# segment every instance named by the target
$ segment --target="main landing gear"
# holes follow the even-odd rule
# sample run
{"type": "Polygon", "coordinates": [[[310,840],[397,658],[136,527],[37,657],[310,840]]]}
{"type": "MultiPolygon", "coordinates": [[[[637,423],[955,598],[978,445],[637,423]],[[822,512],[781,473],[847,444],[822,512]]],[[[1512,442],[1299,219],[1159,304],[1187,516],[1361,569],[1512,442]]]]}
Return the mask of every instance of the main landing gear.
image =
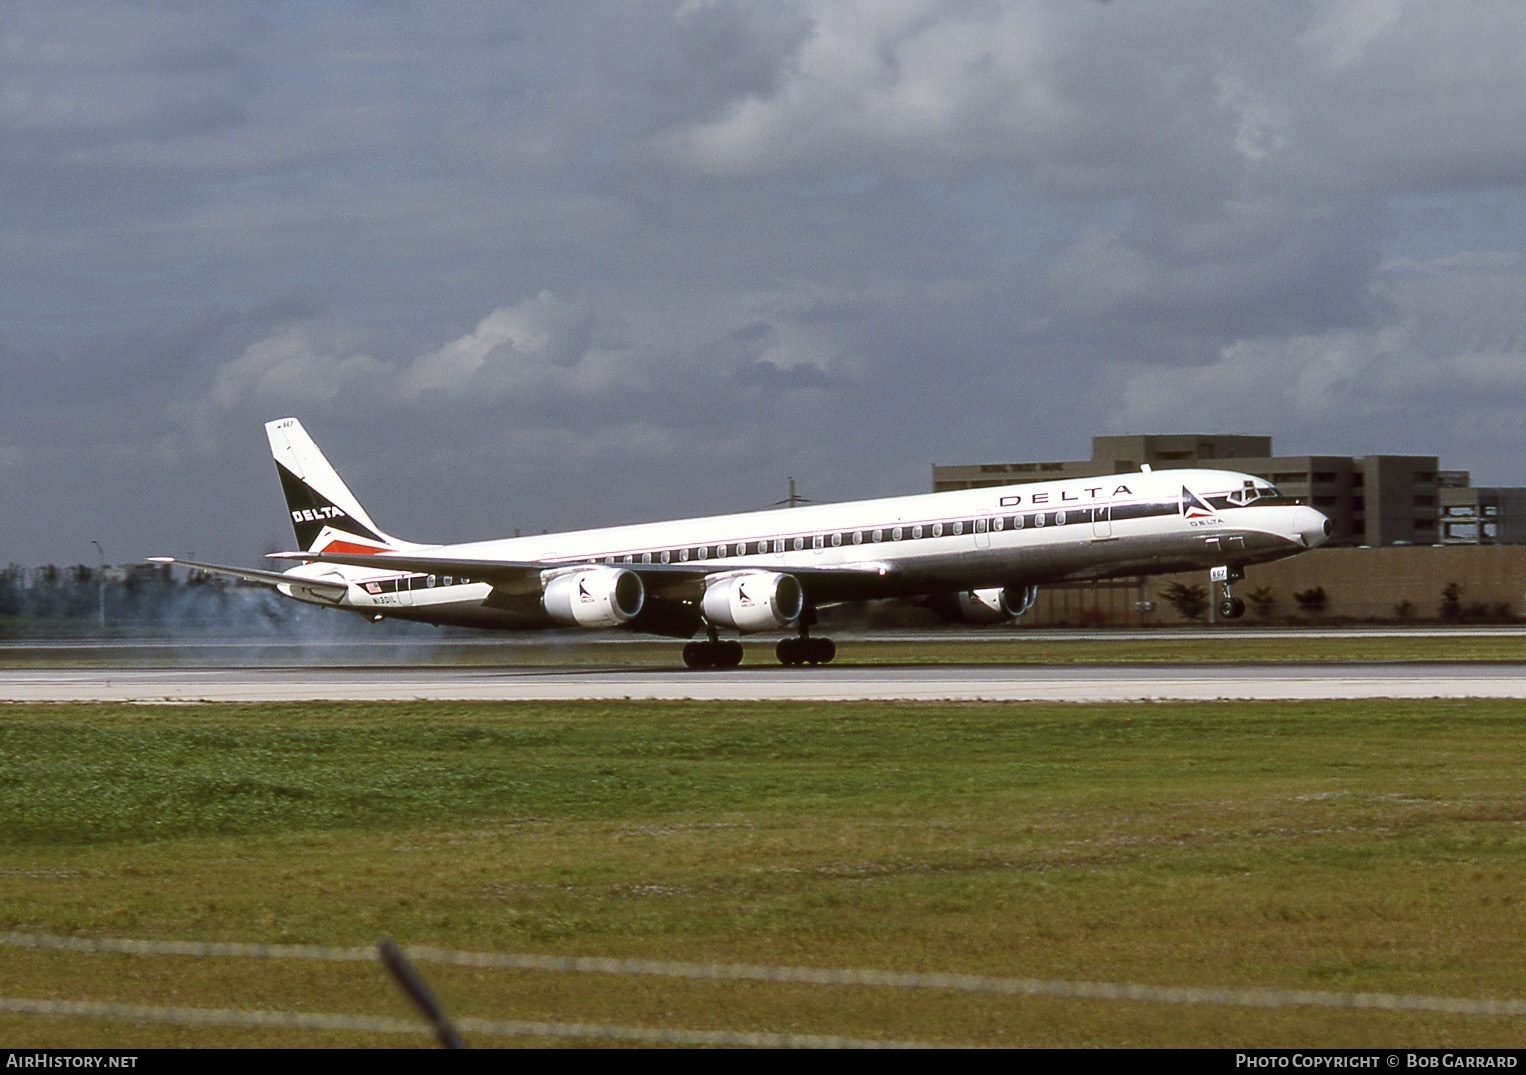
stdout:
{"type": "Polygon", "coordinates": [[[829,638],[812,638],[803,634],[796,638],[784,638],[776,645],[776,656],[780,663],[787,666],[800,666],[806,664],[813,666],[830,663],[834,659],[836,652],[835,643],[829,638]]]}
{"type": "Polygon", "coordinates": [[[1218,611],[1221,617],[1228,620],[1240,619],[1245,614],[1246,606],[1244,600],[1232,596],[1232,584],[1244,579],[1243,567],[1236,565],[1225,566],[1212,568],[1210,577],[1212,582],[1221,582],[1223,586],[1223,597],[1218,606],[1218,611]]]}
{"type": "MultiPolygon", "coordinates": [[[[737,667],[743,659],[743,647],[740,642],[719,639],[717,629],[707,626],[707,639],[688,642],[683,648],[682,654],[685,665],[690,669],[729,668],[737,667]]],[[[836,655],[836,646],[831,638],[810,638],[808,626],[801,624],[798,637],[788,637],[779,641],[775,650],[778,661],[784,666],[820,665],[830,663],[836,655]]]]}
{"type": "Polygon", "coordinates": [[[691,641],[684,646],[682,653],[684,664],[691,669],[714,668],[731,668],[739,665],[743,657],[743,648],[740,642],[729,640],[724,641],[719,639],[716,631],[713,627],[708,630],[709,638],[704,641],[691,641]]]}
{"type": "Polygon", "coordinates": [[[830,663],[836,655],[836,645],[829,637],[812,638],[809,632],[811,627],[818,622],[814,607],[806,606],[797,620],[798,637],[782,639],[776,646],[776,656],[781,665],[797,667],[805,665],[815,666],[830,663]]]}

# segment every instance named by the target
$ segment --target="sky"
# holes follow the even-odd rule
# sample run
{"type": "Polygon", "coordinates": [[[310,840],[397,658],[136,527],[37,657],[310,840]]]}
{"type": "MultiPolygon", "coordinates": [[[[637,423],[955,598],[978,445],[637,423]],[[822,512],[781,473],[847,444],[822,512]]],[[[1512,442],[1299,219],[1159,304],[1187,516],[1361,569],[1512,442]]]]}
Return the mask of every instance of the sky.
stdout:
{"type": "Polygon", "coordinates": [[[1279,454],[1433,454],[1481,484],[1526,486],[1526,6],[1514,0],[1225,3],[1220,0],[559,0],[555,3],[7,0],[0,26],[0,563],[97,563],[165,554],[247,564],[292,542],[262,423],[297,415],[383,528],[414,541],[445,541],[759,508],[785,497],[787,477],[818,502],[928,490],[931,464],[1088,458],[1093,434],[1216,432],[1270,434],[1279,454]]]}

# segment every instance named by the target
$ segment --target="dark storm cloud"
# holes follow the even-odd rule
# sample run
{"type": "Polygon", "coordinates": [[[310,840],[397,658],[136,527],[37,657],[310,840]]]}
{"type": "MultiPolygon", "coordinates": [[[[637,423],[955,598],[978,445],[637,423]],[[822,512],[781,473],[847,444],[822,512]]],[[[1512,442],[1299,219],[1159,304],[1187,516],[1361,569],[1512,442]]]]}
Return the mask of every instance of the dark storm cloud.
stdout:
{"type": "Polygon", "coordinates": [[[422,540],[764,505],[780,498],[787,473],[815,500],[925,488],[929,461],[1084,455],[1090,433],[1210,427],[1274,433],[1282,451],[1425,451],[1496,482],[1526,482],[1518,464],[1526,342],[1520,226],[1526,160],[1526,17],[1515,4],[1421,5],[1388,0],[1250,5],[899,0],[518,4],[54,3],[14,3],[0,19],[0,399],[0,492],[13,510],[0,559],[47,560],[88,532],[119,558],[161,551],[248,558],[283,537],[260,422],[300,415],[388,527],[422,540]]]}

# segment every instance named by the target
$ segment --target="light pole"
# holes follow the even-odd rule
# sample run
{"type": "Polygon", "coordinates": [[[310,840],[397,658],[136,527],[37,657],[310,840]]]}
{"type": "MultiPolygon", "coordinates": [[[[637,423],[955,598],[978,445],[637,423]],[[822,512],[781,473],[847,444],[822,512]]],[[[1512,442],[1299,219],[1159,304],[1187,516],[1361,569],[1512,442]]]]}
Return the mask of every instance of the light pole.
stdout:
{"type": "Polygon", "coordinates": [[[103,548],[99,541],[93,539],[89,542],[96,547],[99,556],[100,566],[98,575],[99,595],[99,626],[103,632],[106,627],[106,560],[103,548]]]}

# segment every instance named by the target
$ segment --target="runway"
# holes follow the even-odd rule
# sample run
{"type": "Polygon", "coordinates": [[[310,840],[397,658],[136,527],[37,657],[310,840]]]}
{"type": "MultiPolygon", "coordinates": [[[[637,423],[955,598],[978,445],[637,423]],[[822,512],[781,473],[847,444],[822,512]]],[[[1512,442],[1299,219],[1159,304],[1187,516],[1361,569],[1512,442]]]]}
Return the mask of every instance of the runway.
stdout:
{"type": "Polygon", "coordinates": [[[752,701],[757,700],[1069,701],[1074,702],[1200,700],[1491,698],[1526,698],[1526,663],[1437,662],[1433,663],[1346,663],[1143,665],[849,665],[796,669],[762,665],[725,671],[615,667],[519,666],[467,667],[436,666],[60,668],[0,670],[0,699],[13,702],[114,702],[121,703],[434,701],[467,700],[522,701],[647,699],[752,701]]]}

